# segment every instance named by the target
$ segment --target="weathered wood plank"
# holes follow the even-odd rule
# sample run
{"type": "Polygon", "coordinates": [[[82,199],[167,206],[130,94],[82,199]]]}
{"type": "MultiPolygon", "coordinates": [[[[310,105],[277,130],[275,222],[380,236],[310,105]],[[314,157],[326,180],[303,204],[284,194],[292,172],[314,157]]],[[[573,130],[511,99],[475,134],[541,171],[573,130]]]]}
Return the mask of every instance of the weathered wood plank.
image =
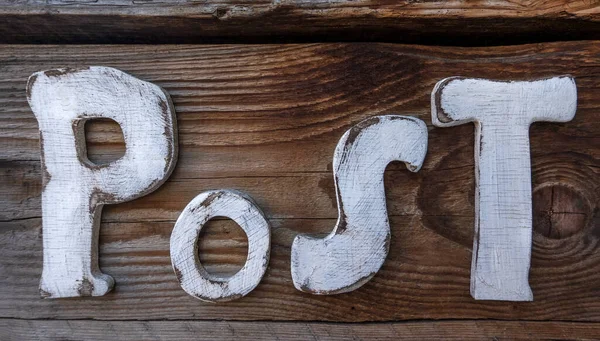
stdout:
{"type": "MultiPolygon", "coordinates": [[[[294,288],[290,272],[290,247],[296,233],[328,233],[336,219],[271,219],[273,227],[271,257],[268,270],[258,287],[243,299],[218,305],[201,302],[188,295],[181,289],[173,272],[169,255],[169,239],[174,222],[113,223],[103,224],[100,237],[100,268],[114,277],[116,284],[112,293],[92,299],[43,300],[39,298],[38,287],[42,264],[41,241],[41,220],[33,219],[4,224],[0,236],[2,284],[0,288],[0,315],[4,317],[37,318],[156,319],[221,319],[242,320],[247,319],[365,321],[416,319],[483,318],[549,320],[587,320],[598,321],[600,317],[596,293],[599,268],[598,242],[594,239],[581,240],[575,237],[565,240],[551,240],[535,234],[532,253],[531,286],[536,294],[536,301],[525,304],[474,301],[469,294],[471,238],[458,235],[445,236],[418,223],[418,218],[394,217],[390,220],[392,231],[389,256],[379,272],[360,289],[344,295],[320,296],[304,294],[294,288]]],[[[210,273],[227,272],[245,262],[246,243],[243,233],[231,221],[215,221],[208,229],[200,244],[201,258],[210,273]]],[[[473,229],[471,223],[464,223],[464,233],[473,229]]]]}
{"type": "Polygon", "coordinates": [[[424,322],[346,324],[324,323],[258,322],[213,321],[94,321],[72,320],[30,320],[0,319],[0,338],[4,341],[81,340],[116,340],[120,341],[137,340],[245,340],[405,340],[441,339],[446,340],[542,340],[596,340],[600,332],[600,323],[502,321],[438,321],[424,322]]]}
{"type": "Polygon", "coordinates": [[[595,1],[575,0],[528,1],[524,0],[468,1],[454,0],[450,1],[328,0],[257,0],[163,1],[79,0],[75,1],[53,0],[0,0],[0,43],[63,42],[129,43],[134,42],[159,43],[180,43],[220,41],[238,42],[309,41],[370,41],[413,42],[452,45],[529,42],[572,39],[592,39],[600,34],[600,5],[595,1]]]}
{"type": "MultiPolygon", "coordinates": [[[[0,316],[20,318],[171,319],[249,319],[363,321],[441,318],[479,318],[600,321],[600,217],[600,121],[597,116],[600,108],[600,44],[596,41],[490,48],[432,48],[379,44],[188,46],[6,46],[0,48],[0,288],[0,316]],[[41,179],[37,124],[25,100],[25,83],[31,73],[51,67],[103,65],[117,68],[167,89],[172,98],[178,115],[180,150],[178,165],[169,180],[154,193],[134,201],[105,207],[100,238],[100,269],[115,276],[116,290],[102,298],[46,301],[39,299],[37,288],[42,265],[40,203],[41,179]],[[474,211],[473,128],[467,125],[442,129],[431,127],[429,98],[436,81],[456,75],[501,79],[531,79],[563,74],[574,75],[578,86],[578,111],[572,123],[534,123],[530,132],[533,176],[534,228],[530,283],[537,299],[532,303],[476,302],[468,295],[474,211]],[[329,233],[337,218],[331,163],[335,146],[344,131],[366,117],[385,114],[414,115],[429,125],[429,149],[423,168],[415,175],[400,164],[391,164],[384,177],[391,231],[390,253],[380,272],[362,288],[347,294],[321,297],[301,293],[293,287],[290,271],[290,246],[297,233],[329,233]],[[270,266],[260,285],[245,298],[217,306],[192,299],[180,288],[170,266],[168,242],[177,215],[196,194],[212,188],[234,188],[252,195],[274,226],[270,266]]],[[[230,273],[243,264],[246,248],[242,233],[223,220],[207,231],[201,248],[210,270],[230,273]]],[[[115,127],[102,122],[88,130],[92,150],[107,158],[118,154],[122,141],[115,127]]]]}

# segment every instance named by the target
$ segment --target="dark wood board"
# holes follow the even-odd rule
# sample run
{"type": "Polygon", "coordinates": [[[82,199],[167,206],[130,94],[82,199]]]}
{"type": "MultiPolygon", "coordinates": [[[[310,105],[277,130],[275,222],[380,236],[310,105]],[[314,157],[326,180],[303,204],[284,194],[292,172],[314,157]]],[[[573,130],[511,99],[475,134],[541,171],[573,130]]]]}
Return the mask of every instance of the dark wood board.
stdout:
{"type": "Polygon", "coordinates": [[[184,43],[235,42],[239,43],[375,41],[464,46],[567,40],[598,39],[600,35],[600,5],[597,1],[571,0],[528,1],[524,0],[468,1],[454,0],[450,1],[328,0],[251,0],[166,1],[78,0],[0,0],[0,43],[184,43]]]}
{"type": "MultiPolygon", "coordinates": [[[[402,334],[420,326],[428,333],[438,330],[479,339],[508,329],[511,336],[528,339],[528,331],[547,338],[594,338],[600,334],[600,153],[600,41],[587,41],[486,48],[453,48],[374,44],[102,46],[0,46],[0,316],[10,335],[27,335],[28,329],[54,328],[53,335],[76,335],[86,328],[89,338],[103,328],[122,330],[132,322],[133,336],[144,337],[144,328],[158,328],[167,320],[252,320],[348,322],[452,320],[445,322],[376,324],[363,330],[350,325],[327,324],[324,332],[355,334],[388,327],[402,334]],[[30,73],[48,68],[109,65],[161,86],[171,94],[178,116],[180,152],[176,171],[159,190],[135,201],[105,207],[101,226],[100,267],[117,280],[115,291],[101,298],[40,300],[37,288],[42,265],[40,203],[41,180],[37,123],[25,99],[25,84],[30,73]],[[577,80],[579,105],[576,118],[570,123],[535,123],[531,129],[534,206],[534,240],[530,280],[536,301],[528,303],[476,301],[468,295],[474,215],[473,125],[442,129],[431,126],[429,97],[435,83],[448,75],[523,80],[571,73],[577,80]],[[363,287],[351,293],[332,296],[315,296],[299,292],[292,286],[289,263],[291,239],[298,233],[328,233],[337,218],[331,166],[334,147],[345,130],[368,116],[393,113],[419,117],[429,125],[429,150],[423,170],[413,175],[400,164],[391,164],[385,174],[387,200],[392,230],[391,252],[381,271],[363,287]],[[273,225],[272,261],[264,279],[254,291],[240,300],[216,305],[190,298],[179,286],[170,264],[168,242],[175,219],[189,201],[202,190],[231,187],[252,194],[273,225]],[[79,318],[87,321],[47,321],[79,318]]],[[[228,220],[213,221],[201,241],[201,256],[211,271],[231,273],[244,261],[246,246],[243,233],[228,220]]],[[[98,159],[113,159],[124,146],[117,128],[105,121],[88,128],[89,151],[98,159]]],[[[175,322],[169,328],[220,329],[226,322],[175,322]]],[[[255,325],[274,329],[263,337],[286,333],[289,324],[260,322],[255,325]]],[[[313,325],[296,322],[295,328],[311,330],[313,325]]]]}
{"type": "Polygon", "coordinates": [[[443,321],[387,323],[343,324],[306,322],[250,322],[228,321],[112,321],[14,320],[0,319],[0,337],[3,341],[78,340],[126,341],[133,340],[176,340],[180,341],[223,340],[279,340],[283,341],[328,340],[501,340],[598,340],[598,330],[595,324],[576,322],[481,321],[472,320],[464,321],[443,321]]]}

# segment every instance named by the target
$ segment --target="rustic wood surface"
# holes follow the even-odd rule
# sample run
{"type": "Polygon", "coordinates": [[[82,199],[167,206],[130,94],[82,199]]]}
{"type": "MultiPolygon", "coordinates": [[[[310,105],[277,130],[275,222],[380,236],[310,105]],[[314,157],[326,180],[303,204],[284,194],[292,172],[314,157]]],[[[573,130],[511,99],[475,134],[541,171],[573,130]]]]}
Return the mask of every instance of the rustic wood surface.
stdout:
{"type": "Polygon", "coordinates": [[[598,340],[598,331],[593,324],[577,322],[482,321],[434,321],[424,322],[339,324],[307,322],[266,322],[212,321],[100,321],[20,320],[0,319],[0,337],[3,341],[76,340],[112,340],[116,341],[131,340],[176,340],[187,341],[227,339],[232,340],[357,340],[547,340],[598,340]]]}
{"type": "Polygon", "coordinates": [[[581,39],[596,39],[600,34],[600,2],[592,0],[549,0],[541,1],[519,0],[450,1],[436,0],[431,1],[349,0],[207,0],[199,1],[177,0],[157,1],[91,0],[0,0],[0,43],[60,42],[101,43],[180,43],[222,41],[234,42],[368,41],[410,42],[422,44],[457,45],[490,44],[581,39]]]}
{"type": "MultiPolygon", "coordinates": [[[[528,339],[533,334],[555,338],[598,338],[600,317],[600,41],[590,41],[487,48],[445,48],[376,44],[237,45],[203,46],[5,46],[0,47],[0,313],[5,333],[16,334],[55,328],[52,333],[77,333],[129,328],[139,335],[166,322],[122,322],[118,320],[252,320],[357,322],[444,319],[489,319],[566,321],[561,323],[487,321],[383,324],[400,334],[411,330],[444,331],[484,337],[510,332],[528,339]],[[115,290],[101,298],[42,300],[37,293],[42,264],[42,243],[40,197],[42,186],[38,126],[25,98],[26,78],[35,71],[59,67],[109,65],[168,90],[177,111],[180,153],[176,168],[167,182],[156,191],[136,201],[104,207],[100,236],[100,268],[116,278],[115,290]],[[569,123],[535,123],[530,130],[533,194],[534,230],[530,282],[536,301],[524,303],[476,301],[468,294],[473,235],[474,197],[473,126],[436,128],[431,125],[429,97],[436,82],[452,75],[521,81],[564,74],[574,76],[578,87],[578,115],[569,123]],[[385,114],[413,115],[425,121],[429,129],[429,150],[422,170],[412,174],[401,163],[390,164],[384,176],[391,230],[390,253],[381,270],[364,286],[350,293],[323,297],[296,291],[290,275],[290,246],[297,233],[329,233],[338,216],[331,165],[336,144],[347,129],[369,116],[385,114]],[[219,305],[201,302],[186,294],[179,286],[169,258],[169,239],[176,217],[196,194],[212,188],[234,188],[252,195],[273,226],[271,258],[267,273],[256,289],[242,299],[219,305]],[[49,321],[45,319],[98,319],[111,321],[49,321]]],[[[248,250],[243,232],[229,220],[210,222],[200,243],[200,259],[210,272],[231,274],[243,264],[248,250]]],[[[112,160],[123,152],[122,136],[114,123],[102,121],[86,126],[90,160],[112,160]]],[[[226,326],[226,322],[175,322],[193,330],[226,326]]],[[[353,326],[329,325],[323,333],[364,333],[353,326]]],[[[255,324],[286,333],[288,324],[255,324]]],[[[314,324],[296,324],[308,334],[314,324]]],[[[365,328],[375,333],[381,325],[365,328]]]]}

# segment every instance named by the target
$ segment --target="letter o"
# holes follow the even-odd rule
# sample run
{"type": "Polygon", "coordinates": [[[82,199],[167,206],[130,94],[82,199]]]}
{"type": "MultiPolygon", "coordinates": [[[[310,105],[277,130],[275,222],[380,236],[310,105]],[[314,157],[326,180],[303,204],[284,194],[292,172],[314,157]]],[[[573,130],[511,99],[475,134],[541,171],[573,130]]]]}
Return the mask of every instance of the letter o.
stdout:
{"type": "Polygon", "coordinates": [[[182,287],[189,295],[205,301],[214,302],[230,301],[244,296],[250,292],[258,285],[266,271],[268,265],[270,252],[270,227],[262,212],[251,198],[240,192],[229,190],[216,190],[204,192],[195,197],[185,208],[177,220],[170,241],[170,252],[173,268],[182,287]],[[199,261],[197,241],[204,225],[213,217],[222,216],[232,219],[244,230],[248,239],[248,256],[245,264],[235,275],[225,278],[218,277],[208,273],[199,261]]]}

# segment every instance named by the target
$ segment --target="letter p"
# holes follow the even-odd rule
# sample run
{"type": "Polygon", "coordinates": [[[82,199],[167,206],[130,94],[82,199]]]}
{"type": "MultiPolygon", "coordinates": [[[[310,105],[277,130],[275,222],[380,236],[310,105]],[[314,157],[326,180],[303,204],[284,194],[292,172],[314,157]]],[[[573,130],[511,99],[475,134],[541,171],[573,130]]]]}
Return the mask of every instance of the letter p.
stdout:
{"type": "Polygon", "coordinates": [[[43,268],[40,286],[41,297],[49,298],[104,295],[113,288],[114,281],[112,277],[101,272],[98,263],[98,239],[101,211],[104,204],[120,203],[144,196],[159,187],[167,178],[175,166],[177,151],[176,120],[169,95],[158,86],[138,79],[113,68],[103,67],[91,67],[82,70],[58,69],[35,73],[30,77],[27,89],[28,101],[39,123],[43,180],[42,205],[43,235],[43,268]],[[123,157],[106,165],[95,165],[87,159],[83,126],[86,120],[93,118],[110,118],[121,126],[127,149],[123,157]]]}

